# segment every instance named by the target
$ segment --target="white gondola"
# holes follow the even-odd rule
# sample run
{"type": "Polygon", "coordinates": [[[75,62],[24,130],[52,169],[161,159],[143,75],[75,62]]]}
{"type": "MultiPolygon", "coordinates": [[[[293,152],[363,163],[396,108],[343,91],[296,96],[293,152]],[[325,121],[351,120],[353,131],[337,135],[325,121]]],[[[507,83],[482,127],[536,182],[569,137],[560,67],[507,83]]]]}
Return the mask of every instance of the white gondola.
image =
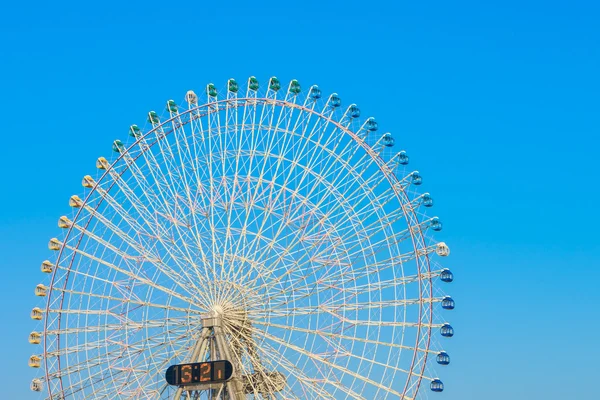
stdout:
{"type": "Polygon", "coordinates": [[[436,252],[438,256],[444,257],[449,256],[450,252],[450,250],[448,246],[443,242],[438,242],[436,246],[436,252]]]}
{"type": "Polygon", "coordinates": [[[30,388],[33,391],[38,392],[42,391],[43,387],[42,381],[41,380],[36,378],[31,381],[30,388]]]}
{"type": "Polygon", "coordinates": [[[187,92],[185,98],[186,96],[186,101],[191,105],[196,105],[198,102],[198,97],[195,93],[195,92],[190,90],[190,91],[187,92]]]}

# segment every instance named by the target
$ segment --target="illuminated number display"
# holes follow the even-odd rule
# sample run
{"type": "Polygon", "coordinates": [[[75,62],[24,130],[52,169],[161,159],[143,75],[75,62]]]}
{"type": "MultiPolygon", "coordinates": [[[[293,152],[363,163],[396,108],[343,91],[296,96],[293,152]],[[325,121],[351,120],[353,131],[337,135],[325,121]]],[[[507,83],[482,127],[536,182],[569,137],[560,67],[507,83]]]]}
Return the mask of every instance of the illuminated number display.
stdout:
{"type": "Polygon", "coordinates": [[[166,380],[168,384],[180,386],[184,385],[218,383],[225,382],[231,378],[233,371],[233,366],[229,361],[225,360],[218,361],[173,365],[168,368],[165,375],[166,380]]]}
{"type": "Polygon", "coordinates": [[[192,365],[186,364],[188,365],[181,365],[180,368],[181,383],[184,384],[191,383],[192,381],[192,365]]]}

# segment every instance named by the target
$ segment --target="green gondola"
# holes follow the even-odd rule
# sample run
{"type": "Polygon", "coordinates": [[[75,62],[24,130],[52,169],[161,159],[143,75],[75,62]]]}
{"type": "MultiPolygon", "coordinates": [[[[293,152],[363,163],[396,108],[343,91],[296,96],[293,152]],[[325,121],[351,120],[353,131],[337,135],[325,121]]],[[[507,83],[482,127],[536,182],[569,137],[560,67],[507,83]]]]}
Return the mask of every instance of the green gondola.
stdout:
{"type": "Polygon", "coordinates": [[[130,126],[129,131],[129,135],[135,138],[137,138],[141,136],[141,129],[136,125],[134,124],[130,126]]]}
{"type": "Polygon", "coordinates": [[[296,95],[301,92],[301,87],[298,81],[294,79],[290,83],[289,89],[289,93],[296,95]]]}
{"type": "Polygon", "coordinates": [[[228,82],[228,91],[233,93],[237,93],[239,89],[239,87],[237,83],[234,79],[229,79],[228,82]]]}
{"type": "Polygon", "coordinates": [[[169,111],[171,113],[177,113],[178,111],[178,107],[174,100],[168,100],[167,103],[167,107],[166,105],[167,111],[169,111]]]}
{"type": "Polygon", "coordinates": [[[276,77],[271,77],[269,84],[269,89],[273,91],[276,91],[280,90],[281,86],[281,84],[278,78],[276,77]]]}
{"type": "Polygon", "coordinates": [[[207,86],[207,94],[209,97],[216,98],[217,96],[217,90],[214,84],[210,83],[207,86]]]}
{"type": "Polygon", "coordinates": [[[253,76],[249,78],[248,84],[248,88],[253,91],[257,91],[259,87],[259,83],[257,79],[253,76]]]}
{"type": "Polygon", "coordinates": [[[161,121],[160,120],[157,113],[154,111],[150,111],[148,114],[148,122],[152,123],[153,124],[157,124],[161,121]]]}

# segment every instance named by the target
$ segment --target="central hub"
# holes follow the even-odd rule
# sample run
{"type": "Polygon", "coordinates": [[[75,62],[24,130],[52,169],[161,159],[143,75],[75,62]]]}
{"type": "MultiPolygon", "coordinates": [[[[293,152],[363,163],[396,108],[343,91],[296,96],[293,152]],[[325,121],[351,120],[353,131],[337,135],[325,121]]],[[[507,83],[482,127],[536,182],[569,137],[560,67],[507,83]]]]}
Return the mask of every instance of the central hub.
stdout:
{"type": "MultiPolygon", "coordinates": [[[[208,284],[205,290],[207,317],[220,319],[222,326],[228,330],[232,334],[245,328],[249,327],[251,316],[258,314],[262,314],[265,306],[265,302],[257,292],[244,285],[229,281],[223,280],[215,280],[208,284]]],[[[202,325],[206,326],[204,320],[202,325]]]]}
{"type": "Polygon", "coordinates": [[[235,332],[241,329],[245,326],[249,326],[248,314],[245,307],[236,305],[227,300],[214,305],[210,313],[211,317],[214,318],[219,319],[224,327],[235,332]]]}

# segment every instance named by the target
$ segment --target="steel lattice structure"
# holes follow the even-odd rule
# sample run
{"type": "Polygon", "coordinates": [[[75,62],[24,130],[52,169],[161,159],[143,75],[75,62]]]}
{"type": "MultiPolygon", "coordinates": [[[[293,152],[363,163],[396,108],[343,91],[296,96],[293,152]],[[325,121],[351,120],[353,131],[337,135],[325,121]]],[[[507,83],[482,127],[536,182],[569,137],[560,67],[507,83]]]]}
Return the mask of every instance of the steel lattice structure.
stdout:
{"type": "Polygon", "coordinates": [[[453,328],[440,317],[442,310],[455,308],[453,299],[441,293],[439,282],[452,282],[452,272],[439,266],[437,260],[450,254],[447,246],[431,237],[442,226],[437,217],[428,217],[424,211],[433,204],[429,193],[419,193],[420,173],[409,169],[407,152],[397,150],[391,133],[381,134],[374,118],[362,119],[357,105],[343,107],[336,93],[324,99],[316,85],[304,93],[294,79],[285,90],[274,77],[263,90],[253,76],[242,94],[233,78],[220,95],[211,83],[201,99],[190,90],[182,106],[169,99],[163,118],[151,111],[145,129],[132,124],[128,142],[114,141],[112,159],[98,158],[96,175],[83,177],[84,195],[71,197],[72,215],[58,219],[64,234],[48,243],[56,258],[41,265],[49,280],[34,290],[44,303],[31,312],[39,327],[28,339],[39,348],[28,362],[42,372],[31,387],[52,399],[151,398],[233,398],[234,386],[247,398],[330,399],[416,398],[425,382],[427,391],[441,392],[444,386],[432,371],[431,365],[448,365],[449,357],[437,344],[437,336],[453,336],[453,328]],[[208,345],[212,336],[227,350],[235,369],[236,385],[210,391],[183,391],[165,384],[164,372],[170,364],[215,358],[216,350],[208,345]],[[213,333],[207,329],[207,315],[219,317],[213,333]]]}

